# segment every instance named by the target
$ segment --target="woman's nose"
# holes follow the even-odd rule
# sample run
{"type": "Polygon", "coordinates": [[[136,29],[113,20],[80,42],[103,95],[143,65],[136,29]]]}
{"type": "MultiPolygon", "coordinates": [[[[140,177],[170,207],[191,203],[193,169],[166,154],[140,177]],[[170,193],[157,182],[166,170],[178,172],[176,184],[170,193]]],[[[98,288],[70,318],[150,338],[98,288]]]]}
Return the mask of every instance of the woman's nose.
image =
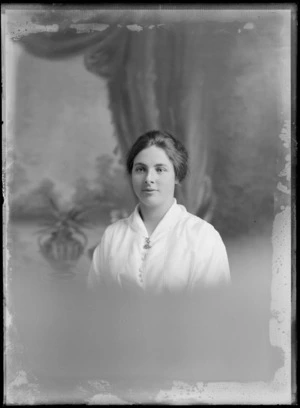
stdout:
{"type": "Polygon", "coordinates": [[[145,181],[145,183],[153,183],[154,181],[154,176],[152,171],[148,171],[146,174],[145,181]]]}

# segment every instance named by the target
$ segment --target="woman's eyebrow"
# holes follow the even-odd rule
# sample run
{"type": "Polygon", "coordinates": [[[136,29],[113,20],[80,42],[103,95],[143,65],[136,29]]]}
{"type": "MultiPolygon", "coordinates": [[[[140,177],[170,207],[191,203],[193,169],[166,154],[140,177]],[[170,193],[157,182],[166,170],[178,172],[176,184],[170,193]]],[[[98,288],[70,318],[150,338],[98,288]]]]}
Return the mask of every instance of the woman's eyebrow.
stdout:
{"type": "MultiPolygon", "coordinates": [[[[169,166],[165,163],[157,163],[159,164],[155,164],[154,167],[158,167],[162,166],[166,167],[169,166]]],[[[136,163],[135,162],[134,166],[140,166],[138,165],[148,167],[146,164],[140,162],[136,163]]]]}
{"type": "Polygon", "coordinates": [[[139,165],[147,167],[144,163],[138,162],[139,163],[135,163],[134,166],[139,166],[139,165]]]}

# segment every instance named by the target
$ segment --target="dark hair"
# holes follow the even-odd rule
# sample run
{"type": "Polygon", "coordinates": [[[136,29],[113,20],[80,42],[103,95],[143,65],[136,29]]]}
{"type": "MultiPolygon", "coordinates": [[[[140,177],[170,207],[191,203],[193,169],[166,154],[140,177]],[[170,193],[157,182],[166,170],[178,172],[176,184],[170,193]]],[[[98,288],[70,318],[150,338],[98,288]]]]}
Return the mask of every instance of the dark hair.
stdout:
{"type": "Polygon", "coordinates": [[[155,130],[151,130],[141,135],[135,142],[131,148],[127,156],[126,166],[129,174],[131,174],[135,157],[143,150],[151,146],[156,146],[164,150],[170,160],[173,164],[176,178],[179,182],[183,181],[187,174],[188,170],[188,153],[184,146],[168,132],[164,131],[155,130]]]}

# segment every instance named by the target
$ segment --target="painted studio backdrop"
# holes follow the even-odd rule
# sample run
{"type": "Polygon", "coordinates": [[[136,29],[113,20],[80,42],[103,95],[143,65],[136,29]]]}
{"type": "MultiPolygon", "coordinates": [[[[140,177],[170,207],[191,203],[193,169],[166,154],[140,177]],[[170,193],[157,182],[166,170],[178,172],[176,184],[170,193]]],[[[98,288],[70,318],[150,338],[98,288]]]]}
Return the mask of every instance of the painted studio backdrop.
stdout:
{"type": "Polygon", "coordinates": [[[273,252],[272,234],[276,214],[289,208],[289,168],[285,158],[289,155],[290,97],[290,55],[289,20],[283,11],[233,11],[149,12],[85,10],[75,12],[60,10],[24,10],[7,13],[10,32],[6,37],[6,116],[8,224],[7,239],[9,262],[7,277],[7,301],[12,321],[10,334],[14,346],[7,358],[7,378],[11,399],[24,398],[25,390],[35,402],[84,400],[119,383],[113,394],[126,401],[128,389],[119,384],[130,378],[141,382],[141,389],[147,390],[161,377],[159,388],[168,387],[171,381],[270,381],[284,362],[283,350],[271,344],[269,332],[273,252]],[[202,338],[198,356],[187,356],[189,333],[167,333],[163,342],[170,344],[162,350],[153,346],[165,326],[162,317],[153,329],[155,312],[131,308],[133,322],[127,319],[129,314],[94,296],[87,290],[86,283],[93,248],[100,240],[105,227],[115,220],[128,216],[136,204],[124,166],[124,158],[130,146],[141,133],[153,129],[163,129],[171,132],[185,144],[190,156],[190,175],[176,191],[177,200],[191,212],[209,221],[221,234],[228,252],[233,284],[226,302],[222,332],[222,347],[216,343],[220,336],[215,318],[221,311],[213,304],[201,324],[202,338]],[[180,335],[183,341],[172,354],[173,339],[180,335]],[[119,327],[107,328],[111,321],[118,321],[119,327]],[[153,336],[152,347],[145,347],[153,336]]]}

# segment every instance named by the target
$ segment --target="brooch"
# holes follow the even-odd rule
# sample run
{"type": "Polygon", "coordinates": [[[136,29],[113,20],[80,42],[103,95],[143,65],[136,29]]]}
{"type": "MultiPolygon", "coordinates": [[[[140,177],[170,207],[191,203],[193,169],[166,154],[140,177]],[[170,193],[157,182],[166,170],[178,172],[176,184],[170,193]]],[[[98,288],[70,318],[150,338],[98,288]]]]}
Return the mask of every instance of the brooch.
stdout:
{"type": "Polygon", "coordinates": [[[146,249],[150,249],[151,248],[150,243],[150,238],[146,238],[148,237],[145,238],[146,242],[143,248],[146,249]]]}

